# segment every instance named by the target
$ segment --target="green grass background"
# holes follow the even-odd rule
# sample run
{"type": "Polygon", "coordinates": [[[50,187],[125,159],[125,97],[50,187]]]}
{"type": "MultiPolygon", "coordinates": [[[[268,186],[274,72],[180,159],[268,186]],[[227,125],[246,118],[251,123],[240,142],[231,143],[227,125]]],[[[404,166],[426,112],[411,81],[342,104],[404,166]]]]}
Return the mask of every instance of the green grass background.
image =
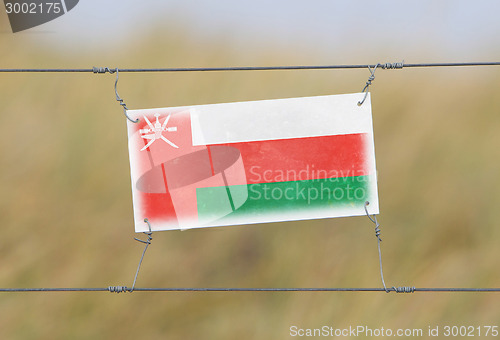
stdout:
{"type": "MultiPolygon", "coordinates": [[[[106,287],[110,285],[131,285],[143,246],[134,239],[125,117],[113,96],[114,75],[74,74],[1,74],[0,83],[0,287],[106,287]]],[[[499,68],[469,68],[378,70],[371,89],[381,211],[382,245],[386,283],[390,286],[443,287],[500,287],[498,208],[500,204],[499,155],[500,99],[498,92],[499,68]]],[[[437,325],[500,325],[499,293],[418,293],[402,295],[379,293],[156,293],[111,294],[103,293],[0,293],[0,339],[288,339],[290,325],[307,328],[326,326],[343,327],[364,325],[375,328],[425,328],[437,325]]],[[[372,223],[365,217],[347,218],[155,233],[140,272],[137,287],[380,287],[377,247],[372,223]]],[[[121,73],[118,91],[131,109],[360,92],[369,74],[367,70],[299,71],[203,73],[121,73]]],[[[35,35],[0,34],[0,67],[152,67],[298,64],[305,63],[332,63],[309,51],[263,51],[248,58],[222,40],[200,43],[178,28],[175,39],[153,34],[138,44],[117,46],[106,53],[77,53],[42,46],[35,35]]]]}

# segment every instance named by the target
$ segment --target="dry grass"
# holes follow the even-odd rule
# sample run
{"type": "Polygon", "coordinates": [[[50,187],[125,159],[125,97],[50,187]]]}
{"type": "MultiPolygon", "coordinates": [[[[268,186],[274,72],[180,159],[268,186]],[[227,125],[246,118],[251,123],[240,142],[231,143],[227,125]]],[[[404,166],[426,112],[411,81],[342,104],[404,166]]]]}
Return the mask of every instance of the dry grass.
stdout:
{"type": "MultiPolygon", "coordinates": [[[[113,76],[82,74],[2,74],[0,84],[1,112],[0,135],[0,223],[3,232],[0,241],[0,287],[98,287],[130,283],[143,246],[133,240],[132,212],[125,122],[113,94],[113,76]]],[[[499,156],[500,98],[495,94],[499,72],[495,69],[457,69],[380,71],[372,89],[383,236],[385,275],[389,285],[414,285],[420,287],[498,287],[500,281],[498,248],[500,233],[495,214],[500,203],[499,156]]],[[[215,339],[288,339],[290,325],[306,327],[363,325],[390,328],[425,328],[429,325],[491,325],[500,320],[499,297],[494,294],[418,294],[408,295],[357,293],[138,293],[117,295],[102,293],[0,294],[0,337],[4,339],[98,339],[102,338],[215,339]]],[[[365,218],[336,219],[155,234],[139,277],[138,286],[247,287],[380,287],[375,236],[372,224],[365,218]]],[[[118,90],[131,109],[356,92],[361,89],[368,71],[281,72],[161,74],[122,74],[118,90]]],[[[119,53],[127,57],[92,59],[90,54],[72,63],[41,48],[23,50],[23,38],[13,42],[8,34],[0,35],[0,45],[11,47],[0,51],[2,67],[118,65],[122,66],[213,65],[237,64],[237,58],[226,54],[227,45],[203,45],[203,55],[192,45],[179,38],[153,47],[152,40],[119,53]],[[165,55],[160,65],[154,55],[165,55]]],[[[280,64],[279,56],[267,55],[260,60],[261,65],[280,64]]]]}

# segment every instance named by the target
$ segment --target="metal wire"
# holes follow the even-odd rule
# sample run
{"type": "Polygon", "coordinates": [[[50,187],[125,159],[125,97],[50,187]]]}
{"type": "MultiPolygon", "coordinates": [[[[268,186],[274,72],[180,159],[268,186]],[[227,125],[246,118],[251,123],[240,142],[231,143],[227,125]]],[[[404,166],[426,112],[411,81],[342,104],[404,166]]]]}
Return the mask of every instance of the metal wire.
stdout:
{"type": "Polygon", "coordinates": [[[132,292],[134,291],[136,283],[140,268],[142,264],[144,257],[149,245],[151,244],[152,238],[152,232],[151,225],[148,219],[144,219],[144,222],[147,223],[149,231],[144,233],[147,237],[146,241],[136,238],[134,238],[135,240],[145,244],[145,248],[144,249],[139,263],[137,268],[132,287],[129,291],[132,292]]]}
{"type": "Polygon", "coordinates": [[[368,202],[365,202],[365,208],[367,215],[372,222],[376,224],[375,230],[379,248],[380,272],[384,288],[280,288],[236,288],[232,287],[222,288],[207,288],[186,287],[178,288],[174,287],[156,288],[136,288],[135,286],[138,274],[145,254],[148,247],[151,243],[152,237],[151,225],[147,219],[143,220],[148,224],[149,232],[143,232],[149,237],[146,241],[135,238],[138,241],[146,244],[136,272],[132,288],[125,286],[109,286],[106,288],[0,288],[0,293],[33,292],[109,292],[113,293],[132,292],[383,292],[388,293],[393,291],[397,293],[434,292],[500,292],[500,288],[427,288],[405,287],[398,287],[386,288],[383,276],[380,246],[381,239],[380,236],[380,229],[375,214],[372,219],[367,210],[368,202]]]}
{"type": "MultiPolygon", "coordinates": [[[[384,290],[388,293],[391,291],[386,287],[386,286],[383,273],[382,258],[381,249],[380,243],[382,242],[380,235],[381,234],[380,225],[377,220],[375,215],[374,214],[372,218],[367,210],[367,206],[370,204],[367,200],[364,205],[364,207],[366,214],[372,223],[373,222],[375,225],[375,235],[377,239],[378,249],[379,261],[380,275],[384,290]]],[[[394,286],[393,288],[397,293],[398,291],[394,286]]]]}
{"type": "MultiPolygon", "coordinates": [[[[360,106],[364,103],[367,97],[368,93],[369,86],[373,83],[372,82],[375,78],[375,72],[377,68],[380,65],[374,65],[376,66],[372,69],[373,68],[369,67],[368,68],[371,74],[367,81],[365,86],[362,91],[362,93],[366,93],[361,101],[358,101],[357,105],[360,106]]],[[[385,67],[388,68],[393,68],[391,67],[385,67]]],[[[393,65],[389,64],[387,64],[391,66],[393,65]]],[[[365,209],[366,211],[366,207],[365,205],[365,209]]],[[[367,214],[369,217],[368,213],[367,214]]]]}
{"type": "MultiPolygon", "coordinates": [[[[111,70],[108,68],[104,68],[104,72],[99,72],[103,69],[99,68],[97,72],[100,73],[105,73],[106,71],[112,74],[116,72],[116,77],[114,85],[115,95],[116,100],[123,108],[124,115],[125,115],[127,119],[133,123],[138,123],[139,119],[134,120],[129,117],[127,113],[128,108],[127,108],[126,104],[123,99],[119,96],[117,89],[117,85],[119,80],[119,69],[117,68],[113,70],[111,70]]],[[[93,68],[94,73],[96,73],[97,68],[93,68]]]]}
{"type": "MultiPolygon", "coordinates": [[[[382,292],[386,292],[384,288],[181,288],[169,287],[167,288],[135,288],[134,292],[382,292]]],[[[106,288],[0,288],[0,293],[29,292],[115,292],[119,293],[121,291],[116,291],[114,286],[106,288]]],[[[412,288],[413,292],[428,293],[433,292],[438,293],[442,292],[459,293],[493,293],[491,292],[500,293],[500,288],[412,288]]]]}
{"type": "MultiPolygon", "coordinates": [[[[136,288],[135,285],[141,264],[148,246],[151,241],[151,233],[145,233],[149,236],[147,241],[138,240],[146,244],[135,276],[133,285],[131,289],[125,286],[110,286],[106,288],[0,288],[0,292],[111,292],[116,293],[137,291],[148,292],[387,292],[393,291],[397,293],[432,292],[500,292],[500,288],[432,288],[398,287],[386,288],[383,276],[380,246],[380,231],[376,216],[372,219],[366,210],[368,216],[376,226],[376,234],[378,241],[381,276],[384,288],[136,288]]],[[[396,63],[386,63],[347,65],[313,65],[291,66],[261,66],[239,67],[200,67],[178,68],[118,68],[98,67],[78,69],[44,68],[26,68],[0,69],[0,73],[95,73],[100,74],[109,73],[128,72],[203,72],[226,71],[252,71],[285,70],[361,69],[368,68],[374,71],[378,67],[384,69],[418,68],[429,67],[456,67],[479,66],[500,66],[500,62],[465,62],[449,63],[416,63],[412,64],[396,63]]],[[[117,80],[115,80],[115,90],[117,99],[126,111],[126,107],[116,91],[117,80]]],[[[367,82],[364,92],[371,85],[367,82]]]]}
{"type": "Polygon", "coordinates": [[[406,286],[398,287],[392,286],[391,288],[387,288],[385,283],[383,271],[382,261],[381,244],[382,240],[380,236],[381,232],[380,225],[375,214],[371,216],[370,215],[367,208],[370,203],[369,201],[366,201],[364,205],[364,209],[367,216],[371,222],[375,224],[375,235],[377,239],[378,250],[379,262],[380,273],[381,279],[383,286],[384,291],[387,293],[393,292],[400,293],[414,293],[417,289],[413,286],[406,286]]]}
{"type": "MultiPolygon", "coordinates": [[[[383,69],[396,69],[399,63],[377,63],[373,64],[336,65],[310,65],[288,66],[258,66],[214,67],[192,67],[170,68],[113,68],[99,67],[74,69],[68,68],[64,69],[56,68],[26,68],[0,69],[0,72],[9,72],[14,73],[19,72],[48,73],[52,72],[65,73],[104,73],[117,70],[120,72],[183,72],[228,71],[256,71],[279,70],[313,70],[336,69],[360,69],[373,68],[377,65],[383,69]]],[[[448,62],[444,63],[422,63],[404,64],[404,68],[440,67],[484,66],[500,66],[500,62],[448,62]]]]}

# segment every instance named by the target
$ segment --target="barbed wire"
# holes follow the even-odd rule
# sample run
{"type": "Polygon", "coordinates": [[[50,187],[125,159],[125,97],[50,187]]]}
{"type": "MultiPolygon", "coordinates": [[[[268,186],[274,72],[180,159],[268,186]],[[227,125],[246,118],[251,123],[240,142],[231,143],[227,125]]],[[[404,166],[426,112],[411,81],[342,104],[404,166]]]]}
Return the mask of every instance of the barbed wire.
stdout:
{"type": "MultiPolygon", "coordinates": [[[[310,65],[288,66],[275,66],[197,67],[169,68],[114,68],[104,67],[82,68],[24,68],[0,69],[0,73],[90,73],[99,74],[125,72],[187,72],[244,71],[291,70],[322,70],[345,69],[363,69],[367,68],[374,71],[376,68],[387,69],[417,68],[430,67],[456,67],[479,66],[500,66],[500,62],[480,62],[412,63],[397,62],[395,63],[361,64],[351,65],[310,65]]],[[[149,232],[148,241],[140,241],[147,244],[143,253],[135,276],[133,285],[130,289],[126,286],[110,286],[106,288],[0,288],[0,293],[31,292],[110,292],[115,293],[130,292],[247,292],[381,292],[412,293],[419,292],[423,293],[442,292],[464,293],[469,292],[500,292],[500,288],[444,288],[386,287],[383,277],[381,262],[380,266],[383,288],[177,288],[173,287],[165,288],[141,288],[135,287],[138,273],[146,250],[151,241],[149,232]]],[[[380,262],[380,237],[378,241],[380,262]]],[[[378,227],[376,220],[371,221],[377,224],[376,232],[378,227]]],[[[371,84],[368,83],[363,92],[371,84]]]]}
{"type": "MultiPolygon", "coordinates": [[[[144,288],[134,287],[133,292],[221,292],[382,292],[387,293],[386,288],[178,288],[174,287],[160,288],[144,288]]],[[[126,292],[132,292],[130,289],[124,286],[111,286],[106,288],[0,288],[0,293],[5,292],[82,292],[113,292],[117,293],[126,292]]],[[[406,287],[399,287],[399,290],[392,290],[397,293],[415,293],[448,292],[452,293],[485,292],[500,292],[500,288],[428,288],[406,287]]]]}
{"type": "Polygon", "coordinates": [[[286,66],[245,66],[223,67],[190,67],[168,68],[128,68],[104,67],[82,68],[12,68],[10,69],[6,68],[0,69],[0,72],[18,73],[49,73],[53,72],[62,73],[113,73],[117,70],[120,72],[188,72],[241,71],[256,71],[279,70],[312,70],[345,69],[362,69],[378,67],[384,69],[420,68],[425,67],[455,67],[478,66],[500,66],[500,62],[455,62],[433,63],[410,63],[399,62],[395,63],[358,64],[344,65],[308,65],[286,66]]]}

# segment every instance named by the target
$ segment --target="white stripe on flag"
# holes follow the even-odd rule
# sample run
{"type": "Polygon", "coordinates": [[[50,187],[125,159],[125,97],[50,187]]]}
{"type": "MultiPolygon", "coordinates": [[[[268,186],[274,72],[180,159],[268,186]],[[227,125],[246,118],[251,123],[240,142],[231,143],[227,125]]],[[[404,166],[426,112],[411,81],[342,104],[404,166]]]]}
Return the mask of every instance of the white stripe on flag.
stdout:
{"type": "Polygon", "coordinates": [[[191,116],[193,145],[202,145],[269,140],[362,133],[371,133],[372,129],[370,96],[368,96],[364,104],[358,107],[357,103],[365,94],[349,94],[343,95],[324,96],[232,103],[196,106],[190,110],[191,116]]]}
{"type": "Polygon", "coordinates": [[[283,99],[243,102],[154,109],[126,111],[132,119],[143,119],[143,115],[150,113],[166,114],[168,112],[190,109],[193,138],[193,145],[219,144],[241,142],[335,135],[358,133],[372,133],[372,124],[370,95],[369,93],[363,105],[357,106],[358,101],[362,100],[364,93],[349,94],[283,99]]]}

